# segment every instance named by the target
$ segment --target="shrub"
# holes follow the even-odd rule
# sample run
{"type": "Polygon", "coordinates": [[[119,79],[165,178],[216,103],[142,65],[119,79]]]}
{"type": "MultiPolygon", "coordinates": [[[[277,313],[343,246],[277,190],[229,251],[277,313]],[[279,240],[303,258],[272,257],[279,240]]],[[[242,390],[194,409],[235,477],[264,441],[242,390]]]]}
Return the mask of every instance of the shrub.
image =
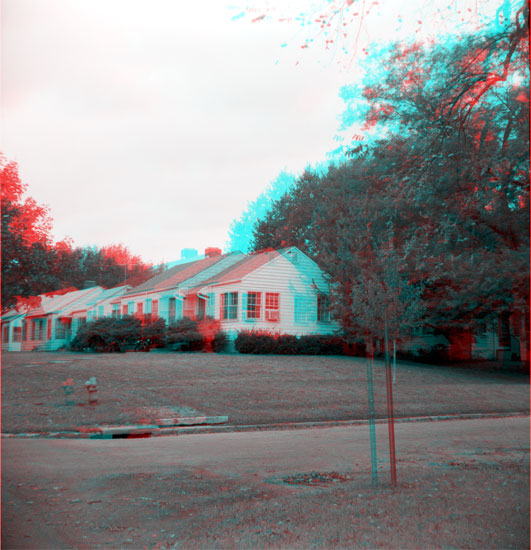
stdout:
{"type": "Polygon", "coordinates": [[[179,349],[186,351],[198,351],[204,348],[205,343],[203,335],[199,332],[199,325],[197,321],[188,318],[184,318],[171,323],[168,327],[166,333],[166,346],[179,346],[179,349]]]}
{"type": "Polygon", "coordinates": [[[219,331],[214,336],[214,338],[212,342],[212,351],[216,353],[223,351],[226,348],[228,340],[226,333],[219,331]]]}
{"type": "Polygon", "coordinates": [[[281,335],[264,330],[256,330],[243,330],[239,332],[235,342],[235,348],[240,353],[262,354],[275,353],[276,346],[276,339],[281,335]]]}
{"type": "Polygon", "coordinates": [[[133,345],[137,342],[141,333],[141,321],[132,316],[125,316],[121,318],[107,317],[96,320],[80,327],[76,335],[70,344],[70,348],[75,351],[90,349],[101,352],[123,351],[126,346],[133,345]]]}
{"type": "Polygon", "coordinates": [[[286,334],[282,334],[261,330],[244,330],[238,333],[235,343],[236,349],[239,353],[262,354],[266,354],[270,353],[281,354],[325,355],[338,355],[343,353],[343,342],[339,337],[327,335],[306,335],[298,337],[294,335],[286,334]]]}
{"type": "Polygon", "coordinates": [[[221,321],[207,316],[205,319],[198,322],[198,330],[202,337],[204,342],[204,349],[208,352],[217,352],[222,350],[225,346],[227,341],[227,337],[221,330],[221,321]]]}
{"type": "Polygon", "coordinates": [[[163,318],[157,318],[143,325],[138,341],[136,343],[136,348],[147,351],[155,347],[159,347],[165,344],[164,343],[166,334],[166,324],[163,318]]]}

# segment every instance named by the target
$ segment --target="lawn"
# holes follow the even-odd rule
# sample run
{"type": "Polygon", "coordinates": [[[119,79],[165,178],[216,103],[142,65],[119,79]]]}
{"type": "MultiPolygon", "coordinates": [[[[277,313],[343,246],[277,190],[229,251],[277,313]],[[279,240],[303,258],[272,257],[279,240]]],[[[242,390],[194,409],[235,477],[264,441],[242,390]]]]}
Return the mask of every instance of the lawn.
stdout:
{"type": "MultiPolygon", "coordinates": [[[[44,353],[2,353],[2,433],[44,432],[107,424],[132,424],[169,416],[224,415],[229,417],[229,424],[239,425],[362,419],[368,415],[365,359],[360,358],[319,356],[259,356],[197,353],[130,353],[122,354],[44,353]],[[89,406],[84,383],[91,375],[98,379],[98,404],[89,406]],[[73,404],[66,405],[62,383],[68,376],[74,380],[73,404]]],[[[529,412],[529,376],[399,362],[394,390],[395,415],[399,417],[482,412],[529,412]]],[[[385,368],[376,360],[374,368],[375,406],[377,417],[386,417],[385,368]]]]}

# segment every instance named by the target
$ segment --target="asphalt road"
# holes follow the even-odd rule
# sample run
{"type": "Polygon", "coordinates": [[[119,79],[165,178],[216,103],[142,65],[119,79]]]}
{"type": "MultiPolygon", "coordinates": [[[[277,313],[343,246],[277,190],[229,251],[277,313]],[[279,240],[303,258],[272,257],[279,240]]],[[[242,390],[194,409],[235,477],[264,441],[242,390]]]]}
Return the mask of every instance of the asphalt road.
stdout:
{"type": "MultiPolygon", "coordinates": [[[[59,547],[58,541],[64,541],[66,536],[46,521],[49,510],[43,508],[31,495],[31,491],[51,491],[59,486],[62,490],[55,499],[48,499],[49,506],[61,508],[74,501],[77,505],[76,512],[81,518],[93,495],[86,488],[95,480],[114,475],[167,472],[173,468],[193,467],[218,475],[246,478],[254,476],[262,478],[294,472],[331,471],[369,472],[370,467],[369,434],[368,425],[277,431],[201,434],[128,440],[2,439],[2,548],[59,547]]],[[[501,463],[505,460],[529,460],[529,418],[490,419],[400,423],[395,426],[398,469],[420,467],[427,464],[474,458],[501,463]]],[[[388,456],[387,424],[376,425],[380,479],[388,480],[388,456]]]]}

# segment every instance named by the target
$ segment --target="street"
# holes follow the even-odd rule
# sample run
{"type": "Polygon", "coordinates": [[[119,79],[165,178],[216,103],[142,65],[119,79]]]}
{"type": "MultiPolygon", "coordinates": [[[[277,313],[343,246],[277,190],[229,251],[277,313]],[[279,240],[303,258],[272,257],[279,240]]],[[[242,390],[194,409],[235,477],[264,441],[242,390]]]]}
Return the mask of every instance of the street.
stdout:
{"type": "MultiPolygon", "coordinates": [[[[370,459],[368,425],[295,430],[206,434],[126,440],[2,439],[2,546],[6,548],[113,547],[105,538],[113,524],[101,523],[101,516],[111,520],[115,505],[120,507],[137,506],[139,499],[154,500],[159,491],[152,482],[156,476],[162,482],[172,472],[195,472],[197,479],[238,480],[238,486],[263,487],[272,479],[299,472],[346,472],[356,480],[361,491],[369,492],[370,459]],[[111,480],[129,478],[144,478],[139,494],[131,483],[113,491],[111,480]],[[94,513],[99,508],[100,523],[93,519],[85,525],[83,520],[94,513]]],[[[399,491],[401,481],[417,479],[453,465],[481,464],[485,467],[503,468],[505,464],[523,464],[529,473],[529,418],[510,418],[400,423],[395,425],[397,450],[399,491]]],[[[386,423],[376,426],[380,486],[389,486],[389,471],[386,423]]],[[[118,534],[134,530],[138,537],[112,539],[116,545],[151,547],[158,539],[140,536],[141,517],[134,525],[121,525],[118,534]]],[[[524,499],[520,506],[523,515],[529,499],[524,499]]],[[[202,490],[203,499],[209,489],[205,485],[202,490]]]]}

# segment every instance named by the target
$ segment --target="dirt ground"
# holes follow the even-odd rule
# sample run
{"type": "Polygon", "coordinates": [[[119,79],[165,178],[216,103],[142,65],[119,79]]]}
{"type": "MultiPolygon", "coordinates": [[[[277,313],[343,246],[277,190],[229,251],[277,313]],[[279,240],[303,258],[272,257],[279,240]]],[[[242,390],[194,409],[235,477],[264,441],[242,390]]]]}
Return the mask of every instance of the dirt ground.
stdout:
{"type": "MultiPolygon", "coordinates": [[[[256,356],[195,353],[133,353],[119,354],[45,353],[2,353],[2,433],[62,431],[99,425],[151,423],[154,418],[202,415],[229,417],[229,424],[240,425],[358,419],[368,418],[366,362],[360,358],[317,356],[256,356]],[[84,382],[93,375],[98,381],[98,403],[89,406],[84,382]],[[61,383],[70,377],[75,381],[71,404],[67,404],[61,383]]],[[[486,412],[529,412],[529,377],[516,374],[398,362],[394,391],[395,413],[397,417],[486,412]]],[[[376,361],[374,368],[375,405],[377,417],[386,418],[385,370],[382,362],[376,361]]]]}

